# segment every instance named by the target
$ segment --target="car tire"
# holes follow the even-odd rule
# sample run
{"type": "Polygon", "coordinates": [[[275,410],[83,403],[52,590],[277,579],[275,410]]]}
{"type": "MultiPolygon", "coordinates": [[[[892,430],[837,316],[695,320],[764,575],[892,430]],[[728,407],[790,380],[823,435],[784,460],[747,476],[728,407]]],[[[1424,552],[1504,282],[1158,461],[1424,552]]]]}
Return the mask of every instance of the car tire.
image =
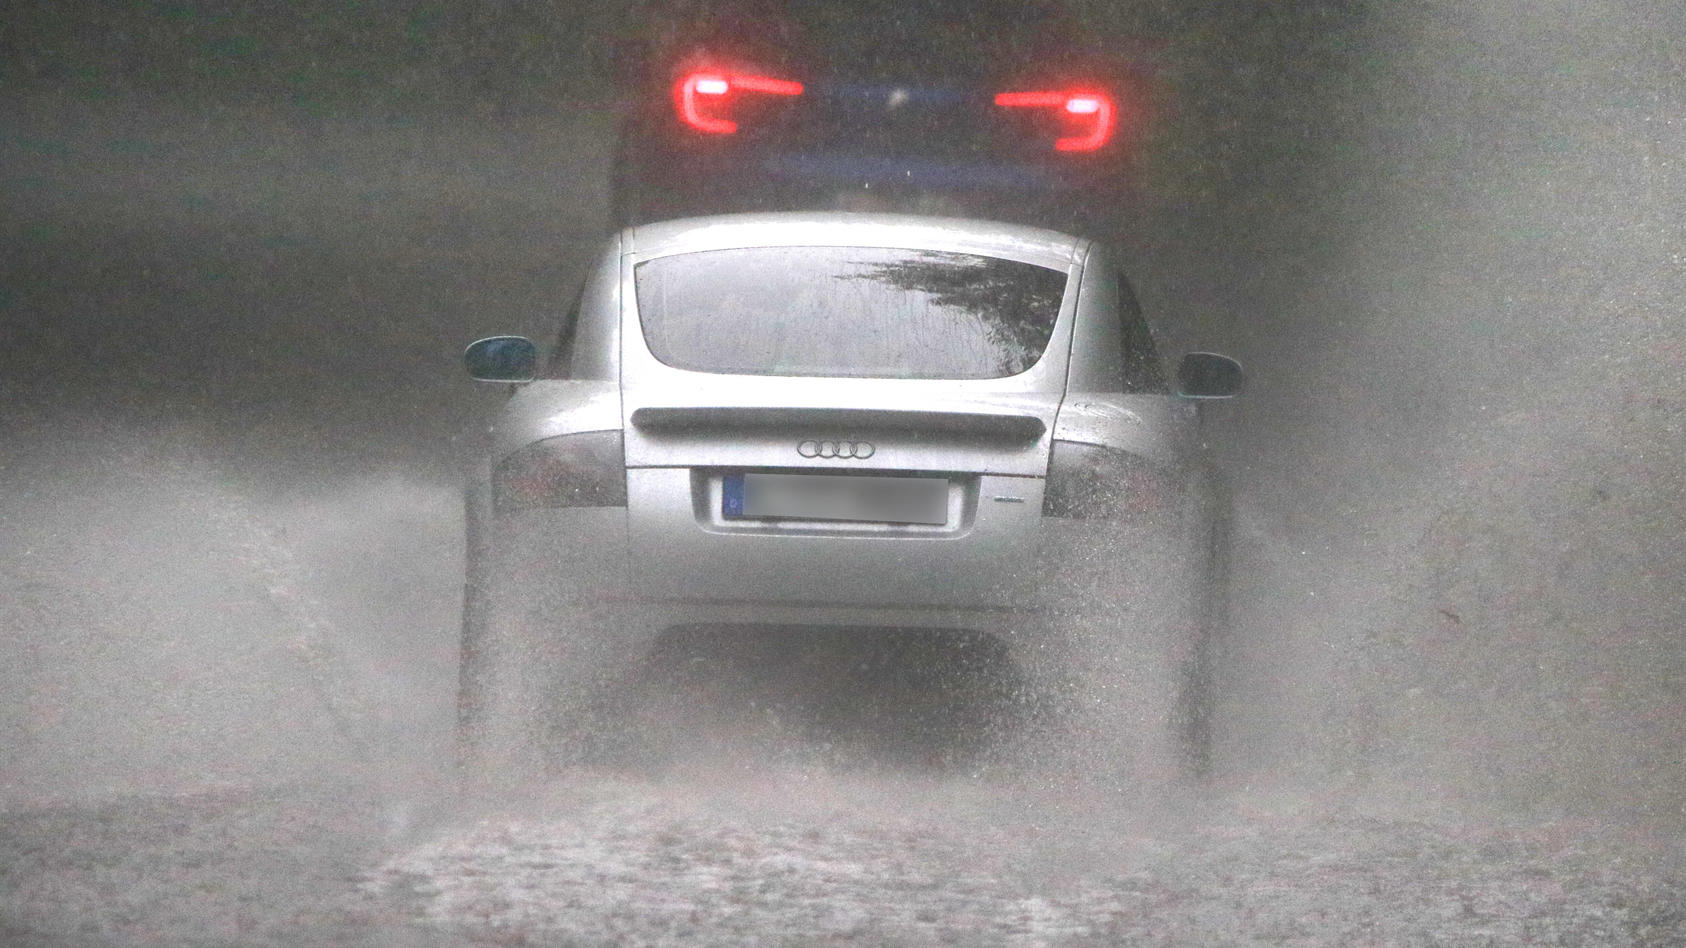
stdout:
{"type": "Polygon", "coordinates": [[[456,743],[459,774],[477,783],[513,776],[534,776],[545,768],[544,736],[549,726],[550,712],[545,702],[548,663],[536,643],[492,615],[490,589],[472,582],[466,587],[460,665],[456,743]]]}
{"type": "Polygon", "coordinates": [[[490,768],[486,767],[488,695],[492,687],[485,655],[486,608],[488,603],[487,574],[488,567],[484,539],[485,512],[477,501],[476,491],[471,487],[465,498],[465,573],[459,646],[458,685],[454,740],[454,757],[459,776],[467,778],[490,768]]]}
{"type": "Polygon", "coordinates": [[[496,606],[485,609],[486,621],[478,627],[465,627],[460,689],[457,742],[462,772],[472,779],[530,778],[625,755],[627,713],[637,687],[639,637],[628,633],[628,622],[613,609],[588,603],[547,609],[542,622],[513,620],[496,606]]]}
{"type": "Polygon", "coordinates": [[[553,550],[505,542],[503,549],[495,549],[486,527],[493,519],[487,505],[471,496],[468,508],[466,564],[455,745],[459,774],[473,782],[539,775],[589,758],[612,722],[609,709],[635,662],[640,639],[633,619],[602,597],[581,594],[569,567],[558,567],[553,550]]]}
{"type": "Polygon", "coordinates": [[[1204,569],[1195,588],[1194,614],[1197,634],[1184,688],[1179,716],[1190,776],[1198,781],[1211,777],[1218,656],[1226,646],[1230,633],[1229,596],[1233,507],[1227,484],[1215,480],[1212,490],[1212,502],[1201,552],[1204,556],[1204,569]]]}
{"type": "Polygon", "coordinates": [[[1077,779],[1102,792],[1142,798],[1162,795],[1196,781],[1203,767],[1204,678],[1203,667],[1205,557],[1190,554],[1196,548],[1192,517],[1171,516],[1163,523],[1118,528],[1109,533],[1089,526],[1059,538],[1045,549],[1044,574],[1061,578],[1044,627],[1025,637],[1020,649],[1031,688],[1032,725],[1025,729],[1026,760],[1040,771],[1062,779],[1077,779]]]}
{"type": "Polygon", "coordinates": [[[1132,609],[1121,609],[1117,614],[1085,617],[1074,621],[1084,657],[1073,680],[1073,705],[1070,717],[1074,771],[1095,780],[1102,788],[1138,795],[1155,795],[1184,782],[1191,776],[1188,731],[1182,713],[1187,704],[1191,650],[1187,645],[1187,627],[1140,621],[1132,609]]]}

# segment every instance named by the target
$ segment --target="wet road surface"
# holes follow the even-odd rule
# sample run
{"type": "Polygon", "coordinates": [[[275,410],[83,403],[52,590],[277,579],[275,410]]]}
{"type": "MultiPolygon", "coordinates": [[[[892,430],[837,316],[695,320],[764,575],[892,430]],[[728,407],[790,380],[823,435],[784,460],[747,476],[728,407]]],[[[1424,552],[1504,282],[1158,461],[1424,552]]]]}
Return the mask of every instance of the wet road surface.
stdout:
{"type": "MultiPolygon", "coordinates": [[[[1578,773],[1589,788],[1633,786],[1609,808],[1667,797],[1653,762],[1678,769],[1679,692],[1668,690],[1672,599],[1640,590],[1659,644],[1587,636],[1547,598],[1452,578],[1421,591],[1456,688],[1429,676],[1370,684],[1406,702],[1342,729],[1308,695],[1338,691],[1341,623],[1372,604],[1335,582],[1282,584],[1261,614],[1287,617],[1238,646],[1229,663],[1273,684],[1225,710],[1232,773],[1247,773],[1249,734],[1277,740],[1277,760],[1319,754],[1326,773],[1401,731],[1418,732],[1431,764],[1453,739],[1466,769],[1395,787],[1378,767],[1363,792],[1232,786],[1143,810],[1025,781],[886,765],[836,768],[784,754],[726,758],[661,774],[581,773],[495,796],[457,793],[442,772],[454,662],[456,452],[496,391],[470,391],[454,364],[462,342],[501,330],[543,336],[602,226],[604,111],[525,121],[302,120],[269,112],[66,97],[6,102],[1,143],[7,249],[0,298],[0,632],[0,945],[491,945],[596,943],[1654,945],[1686,944],[1686,899],[1678,809],[1650,823],[1553,814],[1548,784],[1520,816],[1441,803],[1423,788],[1479,773],[1505,788],[1578,773]],[[1560,715],[1525,714],[1507,731],[1470,712],[1492,689],[1457,652],[1488,626],[1534,635],[1563,667],[1524,685],[1573,690],[1560,715]],[[1627,662],[1597,680],[1577,673],[1609,654],[1627,662]]],[[[1587,158],[1513,128],[1489,142],[1486,116],[1517,110],[1466,95],[1467,76],[1433,58],[1447,46],[1482,64],[1492,51],[1426,14],[1399,74],[1467,112],[1403,111],[1397,140],[1357,141],[1400,160],[1383,174],[1273,179],[1249,146],[1180,163],[1179,199],[1197,203],[1215,179],[1244,198],[1184,219],[1143,286],[1150,309],[1178,308],[1184,337],[1227,327],[1273,369],[1253,395],[1285,423],[1276,453],[1358,459],[1319,468],[1372,528],[1344,540],[1359,561],[1399,540],[1367,519],[1443,491],[1436,479],[1383,504],[1351,484],[1411,485],[1413,463],[1463,405],[1419,392],[1492,364],[1557,364],[1487,343],[1520,340],[1544,352],[1611,351],[1612,379],[1492,386],[1495,391],[1593,392],[1643,415],[1598,464],[1658,491],[1633,517],[1667,510],[1678,431],[1678,252],[1663,277],[1637,271],[1568,306],[1575,335],[1526,335],[1560,295],[1553,264],[1512,272],[1508,259],[1567,233],[1567,256],[1649,263],[1669,191],[1661,105],[1544,59],[1561,82],[1628,111],[1528,108],[1597,119],[1569,127],[1610,149],[1587,158]],[[1521,204],[1492,181],[1458,190],[1463,160],[1505,185],[1539,183],[1541,205],[1577,214],[1576,181],[1631,190],[1634,248],[1521,204]],[[1272,265],[1232,274],[1224,258],[1260,252],[1246,226],[1289,239],[1272,265]],[[1403,233],[1423,243],[1403,259],[1351,260],[1319,241],[1386,248],[1403,233]],[[1303,305],[1313,329],[1295,333],[1294,311],[1248,322],[1234,301],[1303,305]],[[1462,281],[1497,288],[1477,316],[1512,316],[1493,330],[1458,306],[1462,281]],[[1511,241],[1467,271],[1455,259],[1495,233],[1511,241]],[[1369,356],[1419,345],[1390,364],[1391,388],[1369,356]],[[1393,441],[1326,435],[1363,427],[1396,433],[1393,441]],[[1455,211],[1446,219],[1405,213],[1418,200],[1455,211]],[[1428,306],[1419,297],[1441,274],[1455,277],[1428,306]],[[1667,305],[1619,309],[1632,292],[1667,305]],[[1511,306],[1513,277],[1538,293],[1511,306]]],[[[1560,411],[1510,409],[1512,454],[1470,441],[1471,481],[1559,452],[1560,411]]],[[[1252,552],[1313,565],[1279,574],[1300,581],[1336,559],[1294,514],[1284,502],[1252,552]]],[[[1450,544],[1480,562],[1559,546],[1562,531],[1469,545],[1489,524],[1454,519],[1450,544]]],[[[1286,100],[1326,133],[1374,104],[1360,89],[1326,115],[1314,89],[1286,100]]],[[[1661,544],[1621,558],[1565,554],[1669,585],[1661,544]]],[[[1262,100],[1220,39],[1195,72],[1262,100]]],[[[1539,476],[1574,484],[1573,505],[1608,500],[1605,482],[1552,468],[1539,476]]],[[[1625,431],[1577,400],[1581,428],[1625,431]]],[[[1424,655],[1416,627],[1401,624],[1399,657],[1424,655]]],[[[1514,647],[1470,651],[1507,670],[1514,647]]],[[[1283,483],[1308,474],[1294,457],[1277,465],[1283,483]]],[[[1305,136],[1338,154],[1354,137],[1305,136]]]]}
{"type": "Polygon", "coordinates": [[[1610,827],[1547,823],[1524,827],[1385,817],[1279,795],[1238,793],[1143,813],[1063,793],[964,777],[888,773],[840,775],[818,768],[773,765],[642,777],[607,773],[576,775],[496,799],[364,785],[258,790],[236,788],[9,810],[0,815],[0,935],[7,945],[247,944],[446,945],[627,944],[1671,945],[1686,931],[1686,879],[1679,856],[1610,827]]]}

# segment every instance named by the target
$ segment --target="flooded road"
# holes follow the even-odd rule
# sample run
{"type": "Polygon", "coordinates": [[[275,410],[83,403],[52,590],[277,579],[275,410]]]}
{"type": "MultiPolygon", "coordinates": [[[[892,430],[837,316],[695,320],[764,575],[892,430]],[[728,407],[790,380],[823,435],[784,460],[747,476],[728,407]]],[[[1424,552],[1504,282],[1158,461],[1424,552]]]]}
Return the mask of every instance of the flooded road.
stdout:
{"type": "Polygon", "coordinates": [[[0,934],[7,945],[398,945],[689,944],[1595,945],[1677,945],[1686,917],[1686,875],[1679,857],[1616,830],[1569,823],[1506,826],[1346,812],[1283,795],[1235,793],[1162,807],[1149,815],[1058,792],[961,777],[832,774],[820,769],[767,767],[663,776],[578,775],[494,801],[434,792],[398,798],[363,785],[143,796],[0,814],[0,934]]]}
{"type": "Polygon", "coordinates": [[[812,731],[659,769],[595,770],[494,792],[456,788],[449,765],[462,565],[458,462],[500,394],[461,378],[461,345],[498,331],[548,336],[603,228],[612,108],[584,95],[553,111],[388,112],[89,90],[86,76],[0,101],[0,647],[0,945],[860,944],[1669,945],[1686,943],[1686,530],[1686,372],[1683,81],[1672,14],[1597,3],[1513,18],[1493,6],[1235,5],[1233,10],[1131,14],[1170,39],[1159,68],[1182,95],[1153,159],[1148,216],[1125,230],[1138,290],[1172,350],[1223,348],[1247,362],[1253,386],[1212,428],[1238,492],[1234,635],[1218,649],[1213,783],[1174,800],[1120,801],[1034,775],[896,758],[836,760],[812,731]]]}

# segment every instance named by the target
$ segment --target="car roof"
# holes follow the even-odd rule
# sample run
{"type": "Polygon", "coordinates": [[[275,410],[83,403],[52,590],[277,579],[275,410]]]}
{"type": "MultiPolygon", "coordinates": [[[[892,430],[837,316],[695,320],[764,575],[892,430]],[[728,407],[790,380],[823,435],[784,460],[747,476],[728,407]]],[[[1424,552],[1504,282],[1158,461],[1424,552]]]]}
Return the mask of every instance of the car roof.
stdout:
{"type": "Polygon", "coordinates": [[[998,71],[1050,65],[1049,60],[1078,57],[1099,42],[1063,0],[927,0],[911,4],[904,0],[647,0],[628,9],[632,29],[652,35],[671,54],[695,46],[718,53],[730,51],[768,66],[830,68],[855,75],[887,71],[903,74],[911,70],[959,82],[986,78],[998,71]]]}
{"type": "Polygon", "coordinates": [[[861,246],[961,252],[1038,264],[1062,269],[1083,259],[1089,240],[1037,227],[981,220],[872,213],[819,211],[739,214],[676,220],[633,226],[622,233],[621,251],[643,259],[673,254],[754,247],[797,246],[861,246]]]}

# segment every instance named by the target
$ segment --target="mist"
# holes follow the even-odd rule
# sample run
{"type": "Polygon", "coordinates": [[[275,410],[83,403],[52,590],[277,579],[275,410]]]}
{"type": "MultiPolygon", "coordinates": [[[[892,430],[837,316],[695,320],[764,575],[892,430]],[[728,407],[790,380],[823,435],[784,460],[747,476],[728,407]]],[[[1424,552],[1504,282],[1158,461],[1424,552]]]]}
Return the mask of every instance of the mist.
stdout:
{"type": "MultiPolygon", "coordinates": [[[[378,784],[366,826],[375,898],[442,858],[498,863],[483,834],[420,839],[419,799],[446,823],[462,577],[461,464],[502,395],[462,377],[461,345],[494,332],[548,338],[605,228],[617,101],[595,58],[612,14],[543,4],[495,13],[466,6],[412,11],[129,9],[110,22],[92,7],[9,14],[0,64],[4,255],[0,262],[0,810],[11,813],[228,788],[378,784]]],[[[1554,824],[1676,847],[1686,824],[1686,352],[1685,11],[1666,4],[1073,3],[1151,61],[1158,86],[1137,201],[1119,209],[1130,276],[1167,352],[1224,351],[1247,366],[1249,390],[1208,414],[1208,430],[1237,499],[1230,633],[1217,650],[1211,808],[1229,828],[1257,813],[1350,813],[1491,827],[1554,824]]],[[[860,846],[850,814],[893,812],[908,780],[958,832],[1007,833],[1029,804],[891,765],[820,784],[756,762],[695,780],[708,804],[686,809],[670,789],[609,781],[541,791],[515,808],[526,825],[576,821],[582,864],[632,844],[616,872],[657,876],[663,850],[714,851],[758,827],[755,807],[781,800],[860,846]],[[616,837],[589,820],[617,799],[696,844],[616,837]]],[[[74,911],[15,886],[0,905],[0,922],[48,932],[74,911]]],[[[1164,874],[1177,854],[1216,872],[1218,849],[1130,845],[1132,871],[1164,874]]],[[[920,822],[906,851],[944,866],[968,860],[920,822]]],[[[1114,851],[1068,837],[1029,852],[1109,865],[1114,851]]],[[[1011,912],[1058,873],[1041,862],[1008,885],[1011,912]]],[[[909,914],[892,935],[961,931],[909,914]]],[[[1680,917],[1677,890],[1648,921],[1664,934],[1680,917]]],[[[1053,922],[996,935],[1078,938],[1053,922]]],[[[1100,838],[1138,840],[1142,824],[1100,838]]]]}
{"type": "MultiPolygon", "coordinates": [[[[1222,247],[1220,258],[1153,249],[1152,261],[1201,260],[1158,288],[1167,311],[1193,281],[1221,287],[1210,324],[1251,368],[1254,387],[1232,413],[1234,478],[1248,530],[1231,668],[1239,697],[1227,733],[1236,762],[1381,799],[1680,817],[1682,599],[1672,579],[1682,566],[1679,312],[1681,277],[1679,126],[1666,107],[1682,93],[1676,24],[1609,5],[1354,10],[1311,31],[1259,10],[1253,42],[1228,64],[1245,83],[1227,167],[1210,173],[1219,194],[1198,242],[1222,247]]],[[[1200,122],[1225,115],[1191,108],[1200,122]]]]}

